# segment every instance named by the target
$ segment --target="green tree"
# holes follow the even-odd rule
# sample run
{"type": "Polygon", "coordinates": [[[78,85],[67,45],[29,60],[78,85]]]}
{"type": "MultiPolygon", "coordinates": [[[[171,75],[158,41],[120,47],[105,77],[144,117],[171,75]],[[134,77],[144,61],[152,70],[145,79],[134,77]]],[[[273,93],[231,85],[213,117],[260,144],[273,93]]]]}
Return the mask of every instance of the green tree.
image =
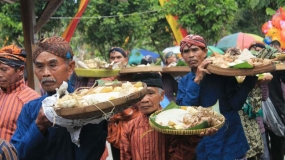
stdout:
{"type": "Polygon", "coordinates": [[[233,27],[231,31],[233,32],[237,32],[242,31],[242,32],[253,33],[261,36],[265,36],[264,35],[261,30],[262,25],[269,20],[279,7],[281,7],[285,5],[285,1],[283,0],[236,0],[237,3],[239,8],[240,8],[237,13],[236,13],[233,27]]]}
{"type": "MultiPolygon", "coordinates": [[[[0,46],[6,45],[7,44],[14,43],[18,45],[23,46],[23,40],[24,42],[22,27],[21,16],[20,3],[12,3],[14,4],[6,3],[0,3],[0,30],[1,28],[0,37],[0,46]]],[[[42,29],[39,33],[39,37],[43,32],[47,36],[56,35],[61,34],[62,30],[67,24],[69,21],[65,19],[52,19],[47,22],[47,23],[42,29]]],[[[73,0],[65,0],[63,3],[54,14],[53,16],[60,17],[73,17],[79,4],[74,2],[73,0]]],[[[36,0],[35,3],[35,12],[36,20],[38,16],[39,17],[47,3],[46,1],[40,1],[36,0]]]]}
{"type": "Polygon", "coordinates": [[[262,0],[236,0],[237,3],[240,9],[239,9],[235,15],[235,19],[233,24],[232,32],[241,32],[257,34],[258,35],[263,36],[263,32],[262,34],[261,29],[262,24],[269,20],[271,16],[266,15],[266,9],[267,7],[278,8],[278,6],[281,2],[282,1],[262,0]]]}
{"type": "Polygon", "coordinates": [[[22,45],[23,42],[22,27],[20,12],[20,3],[9,4],[7,3],[0,3],[0,11],[1,9],[0,16],[0,30],[1,28],[0,37],[0,46],[6,45],[7,44],[14,43],[18,45],[22,45]]]}
{"type": "Polygon", "coordinates": [[[104,58],[110,47],[115,46],[123,47],[125,50],[130,50],[136,47],[143,48],[148,48],[159,51],[163,49],[164,45],[173,41],[171,38],[171,33],[166,31],[165,27],[169,27],[165,19],[164,14],[162,14],[161,9],[157,0],[134,0],[130,1],[106,0],[90,0],[88,7],[84,13],[84,17],[93,17],[89,19],[82,19],[79,25],[79,29],[83,36],[84,42],[90,44],[91,48],[98,50],[104,58]]]}
{"type": "Polygon", "coordinates": [[[223,36],[228,34],[232,26],[232,21],[233,23],[235,13],[238,8],[237,3],[233,0],[187,0],[189,1],[183,0],[171,0],[165,4],[165,8],[164,6],[166,12],[179,17],[179,24],[184,28],[186,28],[189,34],[198,34],[202,36],[207,40],[209,44],[214,43],[223,36]]]}

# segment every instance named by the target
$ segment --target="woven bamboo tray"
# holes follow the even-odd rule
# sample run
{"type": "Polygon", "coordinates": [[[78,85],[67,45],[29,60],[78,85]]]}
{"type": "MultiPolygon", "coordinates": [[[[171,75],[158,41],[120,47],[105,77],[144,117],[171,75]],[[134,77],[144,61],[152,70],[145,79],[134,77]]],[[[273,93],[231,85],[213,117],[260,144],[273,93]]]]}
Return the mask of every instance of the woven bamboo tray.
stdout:
{"type": "MultiPolygon", "coordinates": [[[[143,89],[137,92],[135,92],[125,97],[123,97],[115,99],[105,102],[97,103],[95,107],[95,105],[81,107],[69,108],[64,108],[55,110],[56,114],[60,116],[67,119],[84,119],[94,117],[102,117],[103,115],[102,110],[105,114],[111,112],[115,105],[115,109],[113,111],[114,114],[120,112],[121,112],[127,108],[141,100],[145,95],[147,91],[147,86],[144,82],[143,84],[143,89]],[[98,110],[99,107],[102,111],[98,110]]],[[[113,85],[106,85],[109,86],[121,86],[121,84],[115,84],[113,85]]],[[[133,85],[136,82],[132,82],[133,85]]]]}
{"type": "Polygon", "coordinates": [[[163,67],[162,69],[162,73],[168,73],[174,76],[182,76],[190,72],[192,70],[187,66],[175,66],[171,67],[163,67]]]}
{"type": "Polygon", "coordinates": [[[133,67],[127,67],[121,68],[120,73],[121,74],[135,73],[144,72],[162,72],[162,67],[160,66],[148,66],[140,67],[137,66],[133,67]]]}
{"type": "Polygon", "coordinates": [[[212,73],[219,75],[230,76],[244,76],[260,74],[262,73],[274,71],[276,68],[274,63],[259,67],[255,67],[251,69],[241,69],[225,68],[221,68],[214,65],[210,64],[207,66],[207,70],[211,72],[212,73]]]}
{"type": "Polygon", "coordinates": [[[120,70],[120,69],[92,69],[76,68],[75,67],[75,72],[77,76],[86,77],[110,77],[117,76],[119,74],[120,70]]]}
{"type": "MultiPolygon", "coordinates": [[[[160,113],[163,110],[158,110],[160,111],[157,111],[150,116],[149,123],[151,127],[152,128],[159,132],[166,134],[177,135],[198,135],[202,132],[204,132],[205,133],[207,128],[204,127],[209,125],[208,124],[207,122],[204,122],[200,124],[189,129],[173,129],[162,126],[158,125],[160,124],[155,123],[152,117],[160,113]],[[199,129],[202,128],[204,129],[199,129]]],[[[225,117],[221,115],[223,118],[223,120],[221,124],[212,127],[219,129],[224,125],[225,121],[225,117]]]]}
{"type": "Polygon", "coordinates": [[[276,70],[285,70],[285,64],[281,63],[277,64],[276,65],[276,70]]]}

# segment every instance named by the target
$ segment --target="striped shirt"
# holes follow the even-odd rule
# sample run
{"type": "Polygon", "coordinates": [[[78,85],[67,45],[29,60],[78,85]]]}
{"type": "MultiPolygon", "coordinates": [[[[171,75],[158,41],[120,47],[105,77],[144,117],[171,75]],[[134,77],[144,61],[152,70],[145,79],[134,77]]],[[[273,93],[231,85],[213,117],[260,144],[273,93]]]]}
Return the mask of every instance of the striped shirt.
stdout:
{"type": "Polygon", "coordinates": [[[5,140],[10,141],[11,137],[16,129],[16,122],[20,113],[21,110],[24,104],[34,99],[39,97],[38,93],[27,86],[25,84],[24,79],[21,80],[15,83],[4,89],[2,87],[0,90],[0,138],[4,139],[5,140]]]}
{"type": "Polygon", "coordinates": [[[13,146],[6,141],[0,138],[0,160],[15,160],[19,159],[17,157],[17,153],[15,148],[13,147],[15,146],[13,146]]]}
{"type": "Polygon", "coordinates": [[[160,133],[152,129],[149,124],[149,117],[141,113],[138,117],[130,121],[124,125],[124,132],[121,138],[120,151],[121,160],[175,160],[189,160],[194,159],[195,149],[199,142],[200,138],[196,136],[182,136],[168,135],[160,133]]]}

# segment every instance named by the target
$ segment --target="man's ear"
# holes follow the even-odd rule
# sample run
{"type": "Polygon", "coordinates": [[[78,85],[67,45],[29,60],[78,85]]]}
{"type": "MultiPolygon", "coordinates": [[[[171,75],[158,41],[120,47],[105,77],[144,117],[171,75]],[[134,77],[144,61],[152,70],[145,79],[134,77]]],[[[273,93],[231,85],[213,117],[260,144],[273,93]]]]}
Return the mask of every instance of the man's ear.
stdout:
{"type": "Polygon", "coordinates": [[[23,76],[25,71],[25,65],[24,67],[23,65],[19,67],[20,72],[18,73],[22,76],[23,76]]]}
{"type": "Polygon", "coordinates": [[[203,50],[207,55],[208,51],[208,48],[207,47],[203,50]]]}
{"type": "Polygon", "coordinates": [[[165,93],[164,89],[163,91],[162,89],[160,100],[160,102],[163,101],[165,93]]]}
{"type": "Polygon", "coordinates": [[[74,71],[75,67],[75,60],[74,62],[73,60],[69,62],[68,65],[68,72],[69,78],[71,76],[74,71]]]}
{"type": "Polygon", "coordinates": [[[208,49],[206,47],[203,51],[205,55],[205,58],[207,58],[208,49]]]}

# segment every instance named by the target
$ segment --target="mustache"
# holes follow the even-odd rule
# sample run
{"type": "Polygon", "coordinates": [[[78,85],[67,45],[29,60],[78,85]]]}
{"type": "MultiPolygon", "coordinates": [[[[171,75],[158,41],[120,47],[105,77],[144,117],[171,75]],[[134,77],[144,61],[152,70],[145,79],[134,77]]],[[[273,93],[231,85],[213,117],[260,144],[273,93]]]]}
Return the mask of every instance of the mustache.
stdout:
{"type": "Polygon", "coordinates": [[[195,59],[189,59],[188,62],[189,63],[193,61],[195,61],[195,59]]]}
{"type": "Polygon", "coordinates": [[[41,84],[47,82],[56,82],[56,79],[50,78],[45,78],[45,77],[41,80],[41,84]]]}

